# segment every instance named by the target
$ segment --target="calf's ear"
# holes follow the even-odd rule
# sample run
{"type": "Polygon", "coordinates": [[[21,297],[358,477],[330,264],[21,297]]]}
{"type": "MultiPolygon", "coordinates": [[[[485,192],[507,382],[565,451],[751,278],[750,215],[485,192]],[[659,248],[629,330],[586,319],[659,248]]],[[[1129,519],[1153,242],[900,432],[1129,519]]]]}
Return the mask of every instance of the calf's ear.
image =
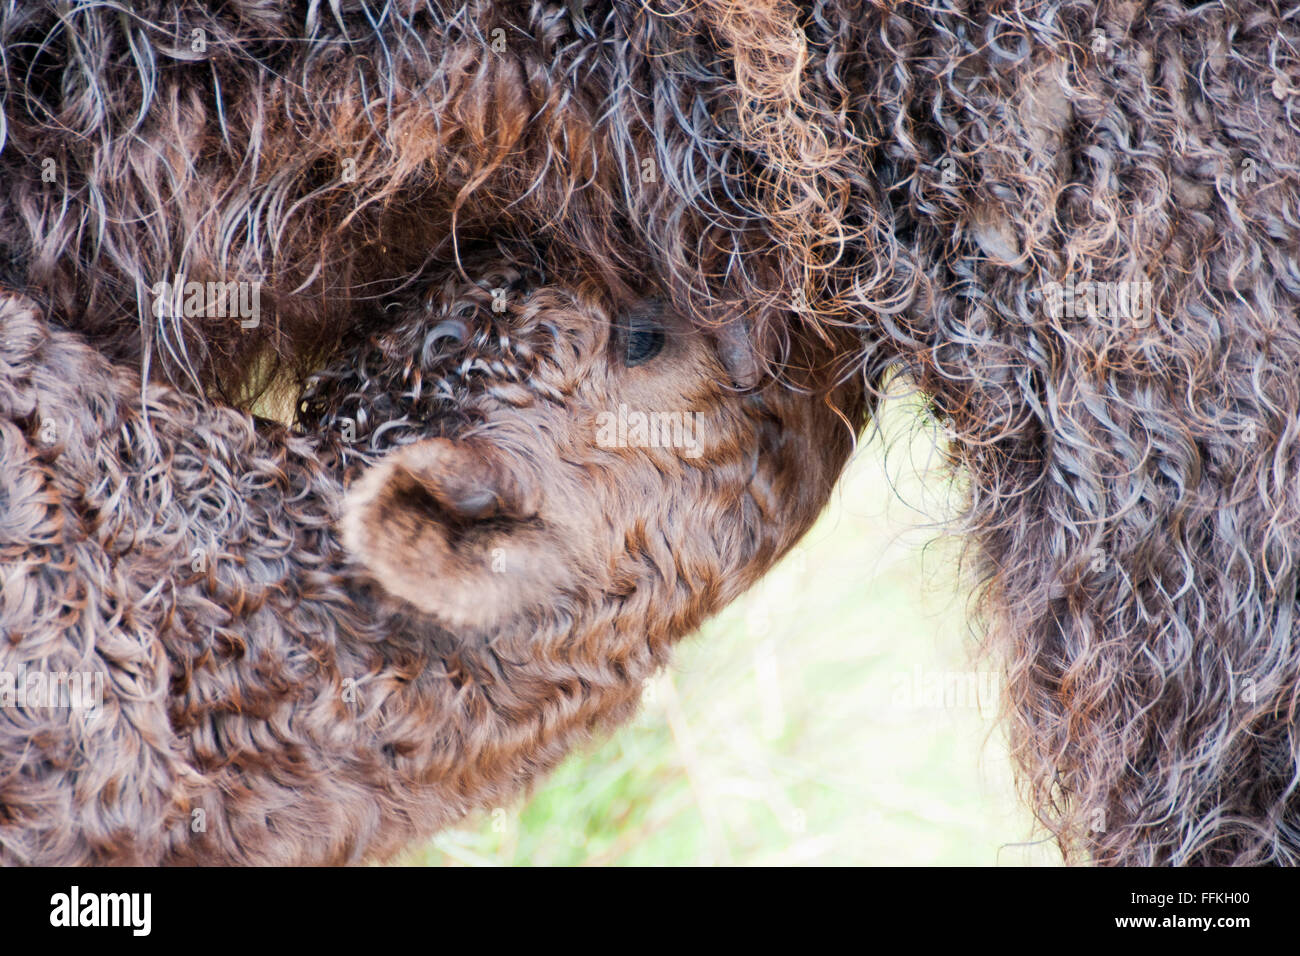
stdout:
{"type": "Polygon", "coordinates": [[[518,606],[520,599],[534,594],[493,572],[492,556],[538,513],[537,487],[523,478],[487,445],[434,437],[394,451],[362,475],[347,492],[339,524],[345,548],[382,588],[452,627],[485,628],[518,606]]]}
{"type": "Polygon", "coordinates": [[[520,480],[492,450],[477,442],[433,438],[407,446],[393,453],[375,469],[370,489],[377,504],[407,512],[414,512],[450,525],[464,525],[493,518],[525,519],[534,516],[537,505],[520,480]]]}

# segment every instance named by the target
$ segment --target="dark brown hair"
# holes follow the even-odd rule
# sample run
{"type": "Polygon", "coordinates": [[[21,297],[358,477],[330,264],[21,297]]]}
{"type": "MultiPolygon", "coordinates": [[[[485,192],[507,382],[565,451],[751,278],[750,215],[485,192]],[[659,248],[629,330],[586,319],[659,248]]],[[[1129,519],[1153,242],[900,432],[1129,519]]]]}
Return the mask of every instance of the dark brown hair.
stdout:
{"type": "Polygon", "coordinates": [[[0,675],[85,675],[103,689],[99,707],[27,696],[0,705],[0,863],[346,863],[388,855],[473,809],[509,801],[590,734],[629,716],[674,643],[748,586],[804,533],[826,501],[865,412],[860,387],[804,394],[780,387],[737,389],[712,339],[660,305],[642,302],[637,321],[663,338],[657,355],[630,363],[627,333],[596,290],[559,286],[510,262],[469,261],[475,281],[451,274],[389,313],[389,328],[339,357],[312,382],[300,415],[312,432],[300,435],[164,385],[142,390],[138,375],[99,356],[76,335],[49,327],[21,297],[0,297],[0,493],[3,515],[0,675]]]}
{"type": "Polygon", "coordinates": [[[861,0],[641,3],[389,3],[379,15],[358,1],[296,9],[244,0],[208,13],[189,3],[144,3],[129,14],[97,5],[7,7],[0,24],[5,73],[0,240],[9,279],[125,364],[153,363],[236,401],[270,358],[302,374],[372,318],[369,304],[465,244],[502,236],[531,242],[556,274],[591,277],[612,291],[649,274],[679,310],[704,326],[741,318],[757,359],[784,375],[805,366],[825,383],[859,370],[872,389],[894,368],[913,376],[956,437],[951,455],[971,487],[966,521],[989,647],[1007,665],[1006,706],[1017,768],[1031,805],[1071,858],[1109,864],[1300,862],[1294,711],[1300,671],[1297,643],[1297,369],[1300,26],[1274,2],[1036,0],[1018,4],[861,0]],[[145,283],[174,272],[264,283],[274,313],[251,335],[225,320],[158,323],[148,315],[145,283]]]}

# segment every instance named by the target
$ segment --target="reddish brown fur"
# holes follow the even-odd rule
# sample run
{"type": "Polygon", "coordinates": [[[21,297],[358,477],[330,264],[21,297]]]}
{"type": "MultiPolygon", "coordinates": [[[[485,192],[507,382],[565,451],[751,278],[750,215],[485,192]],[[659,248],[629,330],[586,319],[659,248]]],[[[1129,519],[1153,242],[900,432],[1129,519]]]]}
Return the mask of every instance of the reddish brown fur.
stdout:
{"type": "Polygon", "coordinates": [[[1300,760],[1293,734],[1300,675],[1300,532],[1296,528],[1299,419],[1300,35],[1294,11],[1269,0],[936,0],[703,0],[699,3],[550,2],[390,3],[379,14],[358,0],[294,7],[254,0],[208,5],[157,0],[126,16],[104,4],[10,4],[0,15],[5,143],[0,169],[13,197],[0,210],[2,274],[125,364],[162,366],[172,379],[241,401],[274,362],[301,374],[377,319],[370,301],[476,244],[504,237],[531,243],[557,274],[591,279],[619,295],[643,273],[701,325],[745,316],[760,359],[782,372],[819,340],[848,350],[850,360],[815,370],[828,382],[856,363],[871,387],[896,368],[913,375],[957,437],[952,454],[971,491],[967,521],[991,641],[1004,662],[1014,758],[1032,808],[1073,858],[1112,864],[1300,862],[1300,760]],[[176,272],[265,283],[274,311],[251,335],[226,321],[156,322],[147,314],[148,283],[176,272]],[[1044,289],[1067,282],[1149,281],[1154,312],[1148,323],[1051,314],[1044,289]],[[184,42],[195,23],[208,30],[209,52],[195,57],[184,42]],[[39,179],[41,159],[56,159],[56,182],[39,179]]]}
{"type": "MultiPolygon", "coordinates": [[[[746,317],[766,357],[780,356],[797,327],[788,320],[793,292],[815,305],[828,267],[843,255],[845,190],[830,197],[823,181],[840,152],[802,96],[798,78],[809,57],[792,8],[778,0],[657,10],[637,5],[479,2],[453,9],[409,0],[368,16],[359,2],[341,2],[337,17],[257,0],[222,5],[160,0],[136,5],[130,18],[95,4],[25,6],[0,18],[10,86],[4,98],[7,139],[0,166],[19,199],[0,211],[0,276],[31,293],[115,358],[241,403],[277,370],[303,375],[330,357],[373,306],[431,263],[452,261],[478,241],[514,238],[545,250],[554,272],[590,276],[612,290],[623,290],[654,274],[680,309],[706,325],[746,317]],[[267,315],[255,330],[223,318],[160,319],[151,313],[151,287],[181,273],[191,280],[262,282],[267,315]],[[720,159],[716,145],[739,135],[751,145],[720,159]],[[205,30],[204,52],[189,50],[193,29],[205,30]],[[55,161],[53,183],[40,179],[46,158],[55,161]]],[[[816,321],[801,330],[823,337],[816,321]]]]}
{"type": "Polygon", "coordinates": [[[0,299],[0,578],[0,670],[91,671],[107,679],[103,714],[93,721],[71,708],[0,706],[0,861],[14,863],[345,863],[386,856],[475,808],[510,799],[591,732],[627,717],[674,642],[739,593],[799,538],[825,502],[865,411],[860,388],[805,395],[783,387],[737,391],[709,338],[662,308],[641,302],[670,332],[662,354],[647,364],[624,368],[619,315],[606,296],[544,284],[516,267],[474,264],[478,285],[452,277],[394,315],[391,328],[318,375],[301,410],[315,434],[295,435],[164,386],[150,386],[143,406],[139,379],[45,322],[19,297],[0,299]],[[618,408],[699,412],[697,457],[677,448],[601,447],[596,416],[618,408]],[[509,289],[508,311],[493,312],[491,289],[509,289]],[[345,496],[343,474],[360,476],[345,496]]]}

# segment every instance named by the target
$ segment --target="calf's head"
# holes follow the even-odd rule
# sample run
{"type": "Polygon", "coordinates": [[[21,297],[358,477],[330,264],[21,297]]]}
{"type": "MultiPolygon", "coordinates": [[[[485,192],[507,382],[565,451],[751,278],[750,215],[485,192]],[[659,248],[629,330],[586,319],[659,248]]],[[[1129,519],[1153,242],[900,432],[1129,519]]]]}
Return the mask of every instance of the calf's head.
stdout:
{"type": "Polygon", "coordinates": [[[745,588],[800,537],[826,501],[865,415],[859,383],[804,389],[759,380],[758,364],[739,325],[702,331],[651,295],[629,303],[611,304],[597,289],[547,284],[539,274],[512,264],[493,263],[445,278],[412,299],[389,305],[387,327],[353,355],[313,378],[299,407],[299,420],[313,432],[334,434],[351,476],[341,523],[345,546],[379,586],[466,638],[540,621],[630,620],[649,633],[683,633],[745,588]]]}

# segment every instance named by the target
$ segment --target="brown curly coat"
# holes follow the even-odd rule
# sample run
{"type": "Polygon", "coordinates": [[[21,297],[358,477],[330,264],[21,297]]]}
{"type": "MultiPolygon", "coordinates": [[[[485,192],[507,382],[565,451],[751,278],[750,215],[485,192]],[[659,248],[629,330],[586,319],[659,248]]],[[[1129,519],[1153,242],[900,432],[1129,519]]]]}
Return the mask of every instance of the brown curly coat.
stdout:
{"type": "Polygon", "coordinates": [[[660,355],[630,369],[621,362],[626,332],[594,293],[546,285],[510,264],[478,268],[478,284],[452,276],[397,314],[389,330],[318,375],[301,412],[315,433],[300,435],[159,385],[141,397],[140,382],[10,294],[0,302],[0,673],[96,673],[106,689],[99,713],[32,700],[0,706],[0,861],[30,863],[344,863],[388,855],[468,811],[509,799],[593,731],[627,717],[674,642],[745,588],[800,537],[824,503],[853,442],[841,416],[863,421],[861,390],[812,397],[781,388],[736,390],[712,340],[651,301],[638,307],[667,333],[660,355]],[[622,406],[651,413],[695,413],[687,443],[598,441],[599,416],[622,406]],[[508,309],[494,312],[492,289],[508,290],[508,309]],[[361,476],[345,494],[344,474],[361,476]]]}

